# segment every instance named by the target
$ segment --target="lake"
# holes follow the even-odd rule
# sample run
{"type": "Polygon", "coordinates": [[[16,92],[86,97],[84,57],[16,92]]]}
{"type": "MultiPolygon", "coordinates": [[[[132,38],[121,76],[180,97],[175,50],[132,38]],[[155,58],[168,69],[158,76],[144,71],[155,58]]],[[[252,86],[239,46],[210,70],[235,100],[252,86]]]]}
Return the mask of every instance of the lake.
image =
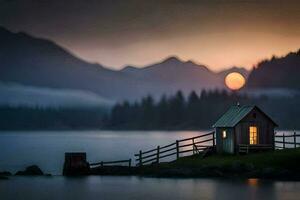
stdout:
{"type": "Polygon", "coordinates": [[[208,132],[206,131],[123,131],[21,131],[17,132],[0,132],[0,171],[7,170],[14,172],[23,169],[28,165],[37,164],[44,172],[59,175],[61,174],[64,160],[64,152],[75,152],[82,151],[87,152],[87,159],[89,162],[93,162],[117,160],[122,160],[132,158],[133,160],[133,155],[140,150],[145,150],[154,148],[158,145],[165,145],[179,139],[196,136],[208,132]]]}
{"type": "MultiPolygon", "coordinates": [[[[125,177],[115,176],[94,176],[79,178],[67,178],[60,176],[51,177],[11,177],[10,180],[0,180],[0,199],[119,199],[227,199],[298,199],[300,192],[300,182],[292,182],[270,181],[254,179],[242,180],[202,179],[191,179],[144,178],[132,176],[125,177]]],[[[64,153],[69,151],[82,151],[87,152],[88,162],[95,162],[103,160],[113,160],[133,158],[134,153],[136,153],[141,149],[145,150],[154,148],[158,145],[165,145],[173,142],[177,139],[181,139],[207,133],[207,131],[18,131],[14,132],[0,132],[0,171],[7,170],[13,172],[23,169],[27,166],[33,164],[37,164],[44,172],[59,175],[61,174],[64,160],[64,153]]],[[[286,133],[291,133],[291,131],[283,131],[286,133]]],[[[283,132],[279,130],[279,135],[283,132]]]]}

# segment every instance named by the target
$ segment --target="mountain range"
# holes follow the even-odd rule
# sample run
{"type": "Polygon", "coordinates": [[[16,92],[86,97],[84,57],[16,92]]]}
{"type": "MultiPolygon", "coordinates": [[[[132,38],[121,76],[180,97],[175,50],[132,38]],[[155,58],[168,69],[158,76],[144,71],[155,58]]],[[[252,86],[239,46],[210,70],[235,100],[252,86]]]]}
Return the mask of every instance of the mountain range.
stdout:
{"type": "MultiPolygon", "coordinates": [[[[176,57],[170,57],[160,62],[143,68],[127,67],[118,71],[112,70],[99,64],[90,63],[76,57],[72,53],[49,40],[34,37],[22,32],[14,33],[4,28],[0,28],[0,81],[5,82],[12,82],[31,86],[61,89],[73,89],[90,91],[107,99],[116,100],[134,100],[149,94],[156,96],[173,93],[178,90],[188,93],[192,90],[200,91],[202,89],[224,88],[223,80],[225,71],[218,73],[209,70],[206,66],[197,64],[191,61],[185,62],[176,57]]],[[[247,71],[241,68],[241,70],[247,75],[247,71]]]]}
{"type": "MultiPolygon", "coordinates": [[[[117,71],[108,68],[100,64],[90,63],[79,58],[66,49],[51,41],[46,39],[38,38],[22,32],[14,33],[0,26],[0,81],[6,83],[16,83],[21,85],[45,88],[51,88],[59,90],[87,91],[97,95],[105,99],[114,101],[127,100],[136,100],[150,94],[155,97],[159,97],[163,94],[172,94],[180,89],[186,94],[193,90],[198,91],[205,89],[224,89],[224,77],[230,72],[237,71],[247,77],[250,72],[240,67],[235,67],[219,72],[213,72],[208,67],[196,63],[192,61],[182,61],[177,57],[173,56],[154,64],[140,68],[129,66],[117,71]]],[[[299,52],[287,55],[287,62],[285,57],[260,63],[251,73],[248,80],[247,88],[258,88],[268,86],[265,82],[264,75],[272,73],[270,84],[277,87],[280,86],[282,79],[292,72],[288,77],[295,76],[299,71],[299,52]],[[283,70],[284,67],[292,62],[294,65],[288,65],[288,70],[283,70]]],[[[289,87],[289,84],[294,84],[299,83],[297,79],[292,78],[283,85],[289,87]]]]}

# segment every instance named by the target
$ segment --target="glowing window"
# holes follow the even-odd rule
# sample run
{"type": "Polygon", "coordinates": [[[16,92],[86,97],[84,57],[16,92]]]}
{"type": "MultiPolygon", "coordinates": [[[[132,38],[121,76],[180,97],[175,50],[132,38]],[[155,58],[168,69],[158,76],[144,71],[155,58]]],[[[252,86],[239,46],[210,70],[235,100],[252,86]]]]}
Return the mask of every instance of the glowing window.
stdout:
{"type": "Polygon", "coordinates": [[[257,127],[255,126],[250,126],[249,129],[249,144],[256,145],[254,144],[258,144],[258,136],[257,127]]]}
{"type": "Polygon", "coordinates": [[[227,134],[226,130],[223,130],[222,133],[222,137],[224,140],[227,136],[227,134]]]}

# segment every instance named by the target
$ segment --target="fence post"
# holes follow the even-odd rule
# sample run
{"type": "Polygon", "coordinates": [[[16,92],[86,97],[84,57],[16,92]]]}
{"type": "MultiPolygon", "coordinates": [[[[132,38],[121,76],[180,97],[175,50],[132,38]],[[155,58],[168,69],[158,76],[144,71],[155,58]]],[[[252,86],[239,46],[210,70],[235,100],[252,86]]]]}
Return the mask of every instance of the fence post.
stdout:
{"type": "Polygon", "coordinates": [[[296,142],[296,131],[294,131],[294,148],[296,148],[297,147],[296,142]]]}
{"type": "Polygon", "coordinates": [[[180,141],[176,140],[176,157],[178,160],[179,156],[179,142],[180,141]]]}
{"type": "Polygon", "coordinates": [[[160,146],[157,146],[157,163],[159,163],[159,158],[160,150],[160,146]]]}
{"type": "Polygon", "coordinates": [[[285,134],[283,132],[283,149],[285,149],[285,134]]]}
{"type": "Polygon", "coordinates": [[[213,147],[215,147],[215,132],[213,132],[212,136],[213,134],[213,147]]]}
{"type": "Polygon", "coordinates": [[[129,167],[131,167],[131,165],[132,159],[129,159],[128,163],[129,161],[129,167]]]}
{"type": "Polygon", "coordinates": [[[195,147],[194,138],[192,139],[193,149],[193,156],[195,153],[195,147]]]}
{"type": "Polygon", "coordinates": [[[139,154],[139,166],[142,166],[142,151],[140,149],[139,154]]]}
{"type": "Polygon", "coordinates": [[[277,149],[276,148],[276,141],[275,143],[276,135],[276,131],[274,131],[273,140],[273,150],[277,149]]]}

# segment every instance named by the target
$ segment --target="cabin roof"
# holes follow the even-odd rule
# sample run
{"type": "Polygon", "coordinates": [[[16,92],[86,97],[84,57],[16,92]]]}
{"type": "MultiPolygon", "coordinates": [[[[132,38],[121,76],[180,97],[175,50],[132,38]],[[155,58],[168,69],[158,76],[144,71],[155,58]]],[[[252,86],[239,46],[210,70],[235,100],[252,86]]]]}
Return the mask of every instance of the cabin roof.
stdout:
{"type": "Polygon", "coordinates": [[[238,106],[233,106],[224,114],[219,119],[213,126],[214,127],[234,127],[248,114],[255,108],[257,109],[263,114],[276,126],[278,125],[267,115],[260,109],[256,106],[252,105],[253,106],[240,106],[236,105],[238,106]]]}

